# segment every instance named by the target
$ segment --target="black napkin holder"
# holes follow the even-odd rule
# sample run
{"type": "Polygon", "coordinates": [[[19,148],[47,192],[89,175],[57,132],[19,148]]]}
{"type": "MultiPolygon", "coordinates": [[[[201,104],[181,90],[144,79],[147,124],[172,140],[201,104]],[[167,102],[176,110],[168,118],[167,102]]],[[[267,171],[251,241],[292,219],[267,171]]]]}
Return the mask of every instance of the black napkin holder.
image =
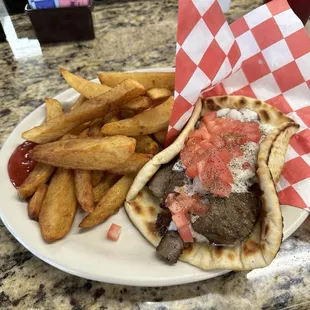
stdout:
{"type": "Polygon", "coordinates": [[[89,6],[55,8],[45,9],[33,9],[27,4],[25,8],[25,12],[29,17],[36,34],[38,40],[42,43],[73,41],[79,41],[90,40],[95,38],[92,18],[93,0],[90,0],[89,6]]]}

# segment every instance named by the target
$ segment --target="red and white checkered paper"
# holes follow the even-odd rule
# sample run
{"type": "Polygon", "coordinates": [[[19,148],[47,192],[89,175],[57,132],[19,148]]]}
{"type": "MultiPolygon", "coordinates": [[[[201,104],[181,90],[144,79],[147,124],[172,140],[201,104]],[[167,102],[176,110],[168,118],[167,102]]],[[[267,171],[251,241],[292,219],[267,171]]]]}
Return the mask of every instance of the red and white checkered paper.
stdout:
{"type": "Polygon", "coordinates": [[[300,130],[292,139],[288,149],[285,166],[277,188],[281,204],[286,204],[294,206],[310,211],[310,60],[310,39],[302,23],[290,8],[286,0],[275,0],[254,10],[243,17],[228,25],[217,0],[179,0],[178,26],[176,60],[175,100],[166,143],[171,143],[178,134],[192,113],[193,106],[200,94],[204,97],[223,95],[242,95],[266,101],[291,117],[301,126],[300,130]]]}

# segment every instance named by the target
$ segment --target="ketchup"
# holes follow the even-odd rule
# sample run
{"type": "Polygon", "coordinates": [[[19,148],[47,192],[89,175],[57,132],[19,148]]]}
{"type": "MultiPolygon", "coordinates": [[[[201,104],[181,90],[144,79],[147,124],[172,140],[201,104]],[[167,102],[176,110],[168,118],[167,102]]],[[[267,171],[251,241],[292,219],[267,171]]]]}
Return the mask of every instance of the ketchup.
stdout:
{"type": "Polygon", "coordinates": [[[36,164],[36,162],[29,158],[29,151],[33,149],[36,145],[36,143],[26,141],[18,146],[12,154],[9,160],[8,165],[8,173],[11,181],[13,185],[17,188],[24,182],[36,164]]]}

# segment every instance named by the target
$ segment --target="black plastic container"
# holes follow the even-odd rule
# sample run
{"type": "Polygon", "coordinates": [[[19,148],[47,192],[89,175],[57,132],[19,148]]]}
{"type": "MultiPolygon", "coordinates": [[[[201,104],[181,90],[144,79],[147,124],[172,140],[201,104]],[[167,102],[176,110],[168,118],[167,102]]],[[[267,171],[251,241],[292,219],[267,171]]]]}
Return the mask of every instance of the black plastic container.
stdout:
{"type": "Polygon", "coordinates": [[[28,1],[26,0],[4,0],[4,2],[9,13],[10,14],[12,15],[13,14],[23,13],[26,5],[28,1]]]}
{"type": "Polygon", "coordinates": [[[42,43],[72,41],[81,41],[95,39],[92,16],[93,0],[91,0],[89,6],[56,8],[34,10],[27,4],[25,10],[30,19],[38,40],[42,43]]]}

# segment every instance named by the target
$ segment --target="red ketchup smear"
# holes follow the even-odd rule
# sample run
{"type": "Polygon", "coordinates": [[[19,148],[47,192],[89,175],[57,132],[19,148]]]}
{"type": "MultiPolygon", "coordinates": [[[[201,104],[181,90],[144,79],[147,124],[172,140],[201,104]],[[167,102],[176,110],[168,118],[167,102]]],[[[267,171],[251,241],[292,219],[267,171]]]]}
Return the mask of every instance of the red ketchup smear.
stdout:
{"type": "Polygon", "coordinates": [[[37,144],[29,141],[25,141],[25,142],[18,146],[12,154],[9,160],[8,165],[8,173],[11,181],[13,185],[17,188],[22,185],[36,164],[36,161],[32,160],[29,156],[29,151],[33,149],[37,144]]]}

